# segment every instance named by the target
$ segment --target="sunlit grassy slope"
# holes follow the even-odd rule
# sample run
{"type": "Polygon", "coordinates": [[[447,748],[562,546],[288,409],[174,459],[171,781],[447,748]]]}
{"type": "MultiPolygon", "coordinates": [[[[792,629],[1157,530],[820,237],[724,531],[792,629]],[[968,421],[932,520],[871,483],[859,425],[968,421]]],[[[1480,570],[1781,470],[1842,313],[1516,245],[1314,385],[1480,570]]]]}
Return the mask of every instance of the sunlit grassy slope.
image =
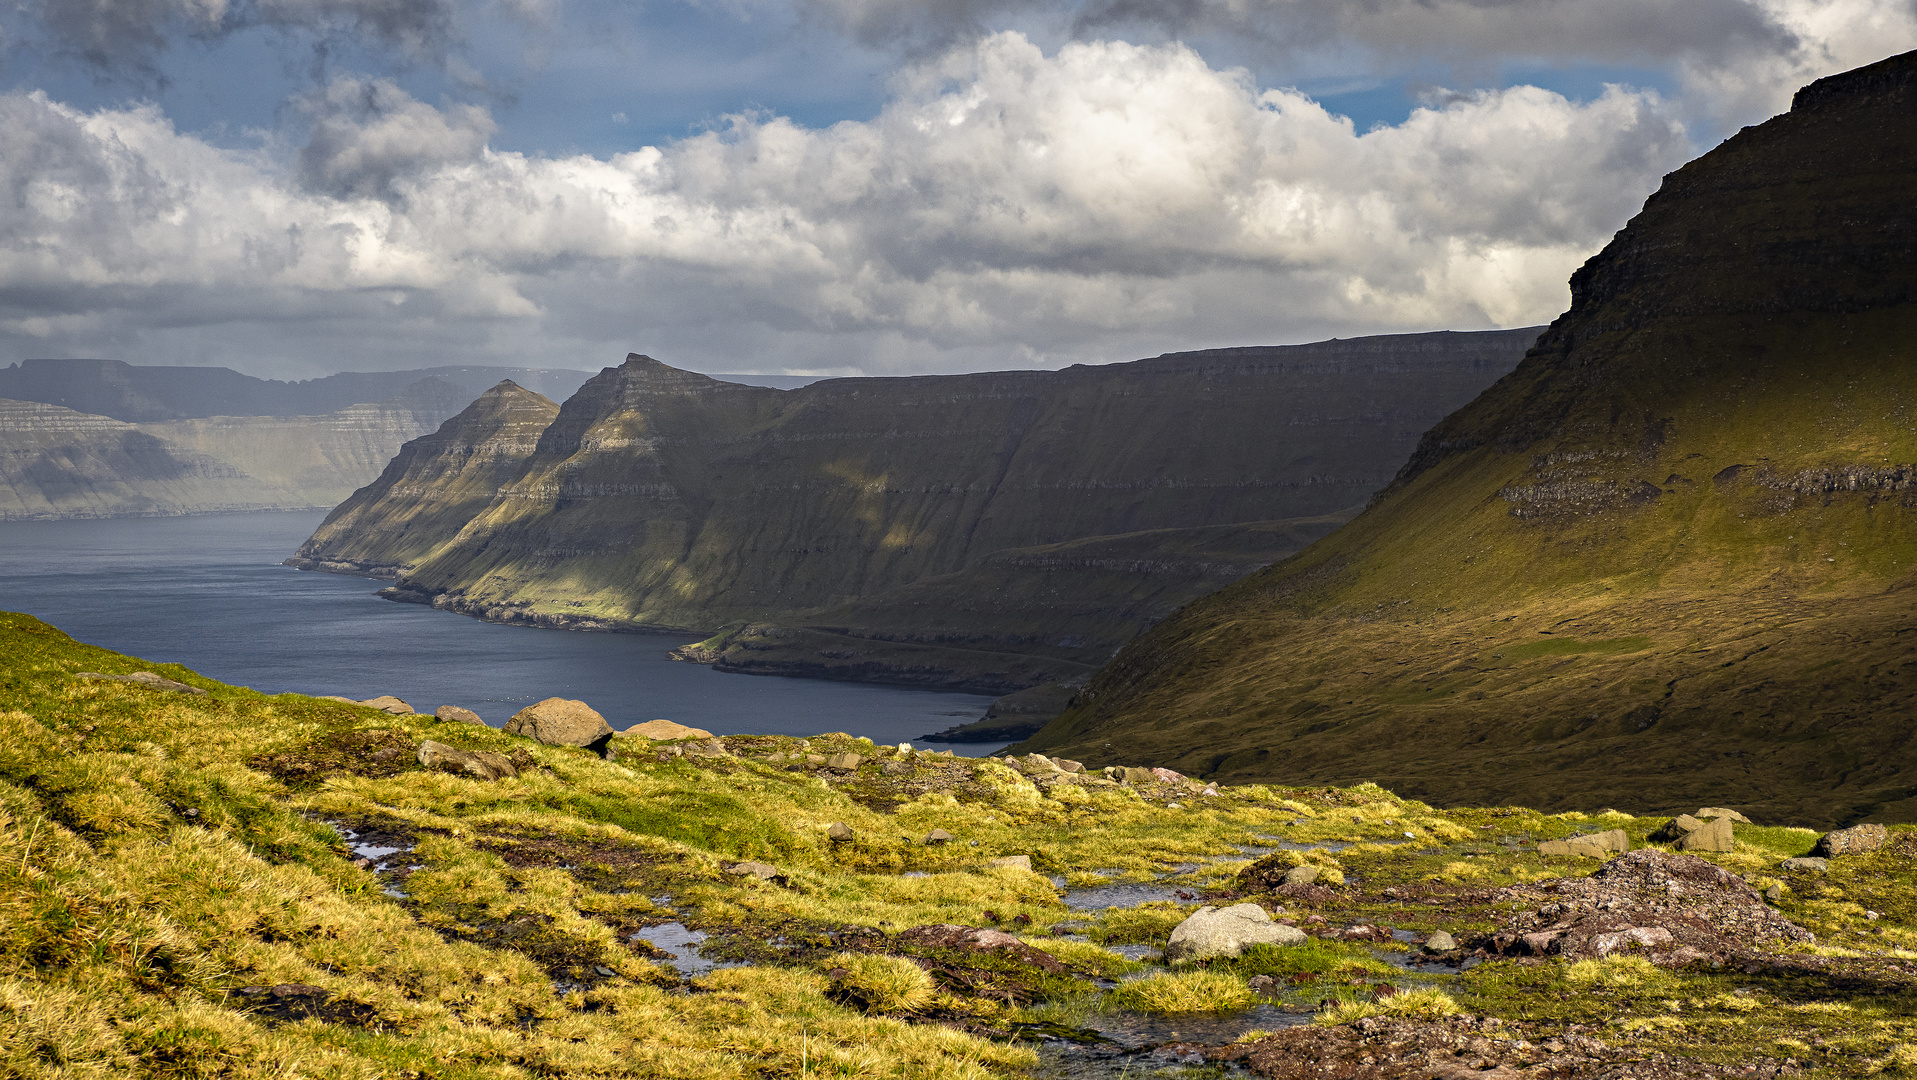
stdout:
{"type": "Polygon", "coordinates": [[[1031,747],[1095,760],[1153,756],[1200,775],[1293,782],[1376,782],[1437,802],[1611,803],[1643,811],[1711,801],[1816,823],[1873,814],[1917,818],[1917,745],[1912,745],[1917,549],[1917,229],[1908,208],[1917,180],[1916,60],[1907,55],[1806,88],[1793,111],[1740,134],[1670,177],[1637,218],[1573,278],[1574,303],[1512,374],[1430,431],[1394,485],[1354,522],[1293,558],[1190,607],[1126,650],[1031,747]]]}
{"type": "Polygon", "coordinates": [[[728,757],[674,756],[649,743],[623,744],[619,762],[477,728],[296,695],[267,696],[77,643],[25,615],[0,616],[0,1074],[33,1077],[973,1077],[1025,1075],[1037,1054],[1019,1033],[1069,1031],[1114,1011],[1212,1012],[1249,1003],[1248,977],[1276,979],[1275,1001],[1325,1022],[1465,1010],[1509,1018],[1510,1036],[1540,1040],[1570,1024],[1644,1023],[1612,1034],[1634,1046],[1740,1065],[1818,1043],[1827,1059],[1881,1066],[1912,1038],[1910,992],[1899,965],[1917,945],[1917,844],[1900,832],[1882,853],[1837,864],[1826,878],[1766,876],[1812,842],[1806,829],[1739,827],[1737,850],[1711,856],[1760,886],[1789,885],[1780,909],[1820,934],[1814,957],[1841,957],[1839,968],[1761,974],[1488,964],[1447,980],[1406,972],[1363,943],[1323,939],[1168,973],[1120,957],[1109,945],[1157,944],[1193,909],[1238,885],[1242,844],[1351,845],[1273,854],[1281,865],[1315,864],[1338,887],[1260,901],[1319,931],[1352,923],[1485,934],[1509,914],[1491,887],[1591,870],[1591,861],[1538,856],[1534,842],[1596,829],[1624,829],[1640,846],[1662,820],[1507,809],[1442,812],[1371,786],[1345,790],[1116,783],[929,755],[902,756],[844,736],[732,738],[728,757]],[[511,755],[520,775],[491,782],[421,770],[411,753],[425,738],[511,755]],[[1043,962],[915,943],[908,929],[935,924],[994,925],[1017,932],[1043,962]],[[1167,875],[1166,901],[1100,910],[1070,910],[1045,874],[1078,886],[1167,875]],[[708,933],[707,958],[745,964],[684,977],[634,933],[674,922],[708,933]],[[204,697],[75,676],[143,669],[205,689],[204,697]],[[851,750],[867,759],[851,772],[822,768],[797,753],[851,750]],[[772,881],[726,872],[742,857],[770,863],[772,881]],[[1038,874],[986,864],[1009,854],[1029,855],[1038,874]],[[1125,993],[1101,993],[1095,980],[1143,975],[1125,993]],[[854,829],[851,843],[825,838],[833,821],[854,829]],[[943,846],[921,842],[934,827],[956,834],[943,846]],[[1672,999],[1688,1003],[1681,1023],[1668,1023],[1672,999]],[[1373,1002],[1380,984],[1407,994],[1373,1002]]]}

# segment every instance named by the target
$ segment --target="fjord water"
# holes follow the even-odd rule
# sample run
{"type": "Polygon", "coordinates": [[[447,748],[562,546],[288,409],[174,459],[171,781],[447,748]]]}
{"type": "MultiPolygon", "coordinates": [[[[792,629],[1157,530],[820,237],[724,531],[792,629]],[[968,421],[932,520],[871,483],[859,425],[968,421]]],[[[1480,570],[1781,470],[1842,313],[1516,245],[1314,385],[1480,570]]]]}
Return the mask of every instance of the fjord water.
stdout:
{"type": "MultiPolygon", "coordinates": [[[[525,704],[551,696],[584,699],[619,729],[654,718],[665,718],[720,733],[815,734],[840,730],[894,744],[982,717],[990,698],[873,685],[726,674],[666,659],[667,651],[690,640],[685,634],[600,634],[500,626],[424,607],[379,600],[376,581],[303,571],[279,565],[317,526],[323,515],[315,512],[0,523],[0,609],[27,612],[84,641],[156,662],[176,662],[215,679],[270,693],[397,695],[425,712],[443,703],[471,707],[496,726],[525,704]]],[[[960,744],[960,753],[984,754],[998,745],[960,744]]]]}

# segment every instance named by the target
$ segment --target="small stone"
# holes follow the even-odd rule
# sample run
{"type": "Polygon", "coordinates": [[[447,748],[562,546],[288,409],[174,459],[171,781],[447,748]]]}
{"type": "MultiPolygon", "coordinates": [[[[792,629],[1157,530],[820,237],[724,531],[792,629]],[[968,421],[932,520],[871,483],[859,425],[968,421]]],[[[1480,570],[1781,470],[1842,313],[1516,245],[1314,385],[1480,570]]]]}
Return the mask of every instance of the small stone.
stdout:
{"type": "Polygon", "coordinates": [[[1727,818],[1736,823],[1745,824],[1751,824],[1751,820],[1735,810],[1721,807],[1705,807],[1699,809],[1694,816],[1698,819],[1707,821],[1718,818],[1727,818]]]}
{"type": "Polygon", "coordinates": [[[1313,884],[1320,877],[1321,871],[1318,866],[1306,864],[1294,867],[1285,872],[1281,884],[1289,886],[1300,886],[1313,884]]]}
{"type": "Polygon", "coordinates": [[[1844,829],[1832,831],[1820,838],[1812,852],[1814,856],[1835,857],[1866,854],[1878,850],[1888,841],[1886,826],[1879,824],[1861,824],[1844,829]]]}
{"type": "Polygon", "coordinates": [[[612,977],[617,973],[612,969],[602,965],[595,965],[594,969],[595,973],[602,977],[612,977]]]}
{"type": "Polygon", "coordinates": [[[432,740],[426,740],[419,745],[416,755],[419,764],[430,770],[469,776],[483,780],[495,780],[517,776],[517,770],[505,756],[494,752],[461,750],[432,740]]]}
{"type": "Polygon", "coordinates": [[[765,863],[753,861],[744,861],[724,866],[724,872],[736,876],[749,876],[762,880],[769,880],[778,875],[777,868],[765,863]]]}
{"type": "Polygon", "coordinates": [[[1304,932],[1294,927],[1272,921],[1269,914],[1257,904],[1242,903],[1223,908],[1202,907],[1173,930],[1164,952],[1167,961],[1239,956],[1245,947],[1254,944],[1297,945],[1308,940],[1304,932]]]}
{"type": "Polygon", "coordinates": [[[1247,985],[1252,992],[1267,995],[1278,993],[1281,987],[1277,980],[1268,975],[1257,975],[1249,979],[1247,985]]]}
{"type": "Polygon", "coordinates": [[[454,705],[443,705],[434,710],[434,717],[441,722],[449,722],[462,723],[481,726],[486,726],[484,720],[474,711],[454,705]]]}
{"type": "Polygon", "coordinates": [[[506,733],[528,737],[547,745],[589,747],[604,744],[614,733],[601,714],[582,701],[552,697],[522,709],[509,719],[503,729],[506,733]]]}
{"type": "Polygon", "coordinates": [[[692,727],[663,719],[655,719],[629,728],[622,733],[627,736],[643,737],[655,741],[673,741],[685,739],[712,739],[714,734],[704,729],[692,727]]]}
{"type": "Polygon", "coordinates": [[[1733,823],[1730,818],[1717,818],[1690,832],[1678,840],[1677,847],[1685,851],[1701,851],[1726,852],[1734,850],[1733,823]]]}
{"type": "Polygon", "coordinates": [[[1132,784],[1152,782],[1155,778],[1151,770],[1143,768],[1131,767],[1120,767],[1116,779],[1123,783],[1132,784]]]}
{"type": "Polygon", "coordinates": [[[1772,885],[1764,891],[1763,895],[1766,900],[1774,904],[1782,901],[1784,895],[1784,891],[1780,885],[1772,885]]]}
{"type": "Polygon", "coordinates": [[[843,822],[835,822],[827,829],[827,835],[833,842],[851,842],[854,838],[853,830],[843,822]]]}
{"type": "Polygon", "coordinates": [[[1428,936],[1423,946],[1425,951],[1431,953],[1444,953],[1453,951],[1458,948],[1458,944],[1451,934],[1443,930],[1437,930],[1428,936]]]}
{"type": "Polygon", "coordinates": [[[359,701],[358,704],[377,709],[392,715],[414,715],[414,710],[408,703],[397,697],[389,695],[383,695],[373,698],[359,701]]]}
{"type": "Polygon", "coordinates": [[[1031,858],[1027,855],[1012,855],[992,859],[987,862],[987,868],[994,869],[1015,869],[1032,872],[1031,858]]]}
{"type": "Polygon", "coordinates": [[[1171,783],[1181,783],[1187,780],[1186,776],[1169,769],[1156,767],[1148,770],[1152,777],[1162,782],[1171,783]]]}
{"type": "Polygon", "coordinates": [[[849,752],[843,752],[830,756],[825,764],[832,769],[843,771],[855,771],[864,760],[861,755],[849,752]]]}
{"type": "Polygon", "coordinates": [[[930,846],[945,844],[955,838],[952,834],[941,828],[936,828],[927,834],[924,840],[924,844],[930,846]]]}
{"type": "Polygon", "coordinates": [[[1060,771],[1073,774],[1082,774],[1085,770],[1085,766],[1080,762],[1064,759],[1053,759],[1053,763],[1057,766],[1060,771]]]}
{"type": "Polygon", "coordinates": [[[813,753],[809,753],[804,756],[805,763],[809,765],[818,766],[826,765],[827,759],[825,755],[813,753]]]}
{"type": "Polygon", "coordinates": [[[1166,804],[1166,809],[1183,809],[1182,804],[1175,802],[1170,802],[1166,804]]]}
{"type": "Polygon", "coordinates": [[[1829,870],[1829,863],[1826,858],[1818,857],[1794,857],[1782,861],[1779,866],[1786,871],[1823,873],[1829,870]]]}
{"type": "Polygon", "coordinates": [[[1882,915],[1878,912],[1866,909],[1864,913],[1865,919],[1872,921],[1878,920],[1882,915]]]}

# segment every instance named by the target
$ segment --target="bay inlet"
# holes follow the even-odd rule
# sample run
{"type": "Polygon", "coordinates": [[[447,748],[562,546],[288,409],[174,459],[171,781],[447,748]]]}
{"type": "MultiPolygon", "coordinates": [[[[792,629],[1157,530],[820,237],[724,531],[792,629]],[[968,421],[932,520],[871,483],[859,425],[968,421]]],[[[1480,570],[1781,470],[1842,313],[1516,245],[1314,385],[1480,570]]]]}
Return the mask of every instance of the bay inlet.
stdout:
{"type": "MultiPolygon", "coordinates": [[[[584,699],[618,729],[659,717],[724,734],[755,733],[809,735],[840,730],[886,744],[909,740],[982,717],[990,697],[874,685],[727,674],[665,659],[667,651],[692,639],[686,634],[600,634],[495,625],[420,606],[391,603],[372,595],[381,582],[303,571],[279,565],[316,527],[324,514],[276,512],[183,517],[0,522],[0,608],[32,614],[83,641],[153,661],[178,663],[218,680],[270,693],[336,694],[359,698],[393,693],[425,712],[446,703],[472,708],[496,727],[525,704],[551,696],[584,699]]],[[[994,752],[998,744],[956,744],[950,748],[969,756],[994,752]]]]}

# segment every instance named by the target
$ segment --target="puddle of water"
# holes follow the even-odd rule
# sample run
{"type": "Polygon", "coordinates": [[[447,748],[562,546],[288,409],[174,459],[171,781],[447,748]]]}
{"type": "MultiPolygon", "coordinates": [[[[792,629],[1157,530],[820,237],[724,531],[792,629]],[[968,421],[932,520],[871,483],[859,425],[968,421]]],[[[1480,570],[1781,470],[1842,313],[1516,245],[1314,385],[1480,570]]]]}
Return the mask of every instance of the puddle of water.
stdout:
{"type": "Polygon", "coordinates": [[[1269,1030],[1308,1023],[1312,1014],[1288,1012],[1276,1005],[1264,1004],[1246,1010],[1224,1013],[1161,1015],[1121,1011],[1089,1017],[1085,1024],[1122,1047],[1136,1048],[1172,1042],[1188,1042],[1219,1046],[1232,1042],[1255,1029],[1269,1030]]]}
{"type": "Polygon", "coordinates": [[[393,847],[368,844],[350,844],[350,849],[355,856],[372,859],[376,862],[387,856],[410,850],[410,848],[393,847]]]}
{"type": "Polygon", "coordinates": [[[1117,883],[1108,885],[1068,890],[1061,898],[1068,908],[1077,911],[1094,911],[1111,907],[1128,908],[1155,901],[1177,900],[1178,887],[1148,883],[1117,883]]]}
{"type": "Polygon", "coordinates": [[[1104,946],[1107,950],[1134,961],[1157,960],[1162,958],[1162,951],[1155,946],[1142,944],[1104,946]]]}
{"type": "Polygon", "coordinates": [[[721,967],[741,966],[733,962],[722,963],[699,956],[698,945],[709,937],[704,931],[689,929],[679,922],[671,922],[641,930],[630,936],[634,939],[642,939],[669,954],[669,963],[684,975],[699,975],[721,967]]]}

